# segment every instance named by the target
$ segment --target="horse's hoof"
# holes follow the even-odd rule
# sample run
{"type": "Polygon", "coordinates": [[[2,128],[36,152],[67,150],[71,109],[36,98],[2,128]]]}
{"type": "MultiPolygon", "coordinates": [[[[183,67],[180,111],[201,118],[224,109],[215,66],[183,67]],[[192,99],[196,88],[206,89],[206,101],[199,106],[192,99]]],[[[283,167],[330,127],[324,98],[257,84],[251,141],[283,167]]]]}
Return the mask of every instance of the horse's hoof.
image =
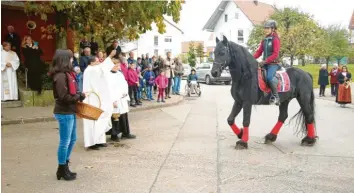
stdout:
{"type": "Polygon", "coordinates": [[[239,149],[239,150],[243,149],[247,149],[248,147],[248,143],[241,140],[240,140],[236,142],[236,146],[235,149],[239,149]]]}
{"type": "Polygon", "coordinates": [[[317,136],[313,138],[311,138],[307,136],[306,137],[302,139],[301,144],[303,146],[311,146],[315,145],[315,144],[317,140],[317,136]]]}
{"type": "Polygon", "coordinates": [[[237,135],[239,139],[242,139],[243,133],[243,128],[241,128],[240,131],[241,132],[237,135]]]}
{"type": "Polygon", "coordinates": [[[277,137],[277,135],[270,133],[266,135],[265,138],[265,144],[270,144],[276,141],[277,137]]]}

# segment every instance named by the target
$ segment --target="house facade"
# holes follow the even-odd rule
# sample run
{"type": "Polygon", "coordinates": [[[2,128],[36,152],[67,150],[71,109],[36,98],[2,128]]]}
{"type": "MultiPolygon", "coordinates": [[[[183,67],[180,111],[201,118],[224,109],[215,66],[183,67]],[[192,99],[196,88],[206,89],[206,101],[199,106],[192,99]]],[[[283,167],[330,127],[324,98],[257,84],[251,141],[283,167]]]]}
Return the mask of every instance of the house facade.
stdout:
{"type": "Polygon", "coordinates": [[[354,10],[352,16],[350,20],[349,26],[348,30],[349,28],[350,37],[350,41],[349,39],[351,46],[352,44],[353,49],[354,47],[354,10]]]}
{"type": "Polygon", "coordinates": [[[264,21],[268,19],[271,14],[274,13],[275,9],[274,7],[268,4],[262,3],[255,0],[253,1],[239,1],[241,0],[227,1],[223,0],[219,5],[203,28],[206,31],[213,32],[215,37],[222,38],[222,35],[226,37],[230,40],[239,44],[247,47],[247,42],[251,32],[252,32],[254,25],[258,25],[263,23],[264,21]]]}
{"type": "Polygon", "coordinates": [[[148,53],[150,57],[154,55],[156,56],[160,55],[165,56],[167,52],[171,52],[173,56],[178,56],[181,52],[181,47],[182,37],[184,33],[174,22],[167,17],[165,17],[164,20],[166,26],[165,29],[165,33],[161,34],[158,31],[158,29],[154,23],[152,25],[152,30],[148,31],[144,34],[140,35],[140,38],[135,42],[136,50],[134,51],[137,56],[148,53]]]}

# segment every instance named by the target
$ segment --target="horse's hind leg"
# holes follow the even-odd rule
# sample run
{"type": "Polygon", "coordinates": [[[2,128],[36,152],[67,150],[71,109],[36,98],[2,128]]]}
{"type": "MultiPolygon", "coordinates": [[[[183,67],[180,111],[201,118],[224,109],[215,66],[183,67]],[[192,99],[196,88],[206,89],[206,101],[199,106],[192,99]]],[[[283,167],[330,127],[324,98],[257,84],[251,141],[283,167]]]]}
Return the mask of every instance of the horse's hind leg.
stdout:
{"type": "Polygon", "coordinates": [[[279,107],[279,113],[278,120],[274,127],[273,127],[272,131],[265,136],[265,142],[266,144],[271,143],[276,141],[277,137],[278,134],[280,130],[283,125],[283,124],[288,117],[288,107],[290,100],[288,100],[283,102],[282,102],[279,107]]]}
{"type": "Polygon", "coordinates": [[[307,95],[304,96],[306,97],[298,97],[297,99],[300,105],[302,113],[303,113],[305,119],[304,121],[306,126],[307,136],[302,139],[301,144],[301,145],[312,146],[316,143],[317,138],[315,132],[315,124],[314,126],[315,119],[314,100],[314,95],[315,94],[311,93],[311,96],[307,95]]]}
{"type": "Polygon", "coordinates": [[[228,118],[227,117],[227,121],[233,131],[238,137],[240,140],[242,137],[243,130],[237,127],[237,125],[235,123],[235,119],[237,115],[238,115],[242,108],[242,103],[239,103],[235,101],[233,106],[232,109],[232,110],[228,118]]]}

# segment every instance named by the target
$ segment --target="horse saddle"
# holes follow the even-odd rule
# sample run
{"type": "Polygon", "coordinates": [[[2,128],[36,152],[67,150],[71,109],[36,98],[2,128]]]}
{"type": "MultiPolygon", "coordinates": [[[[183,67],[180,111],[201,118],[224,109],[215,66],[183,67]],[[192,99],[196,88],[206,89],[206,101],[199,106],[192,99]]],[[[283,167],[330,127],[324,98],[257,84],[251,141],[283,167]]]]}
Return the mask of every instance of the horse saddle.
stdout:
{"type": "MultiPolygon", "coordinates": [[[[278,87],[278,92],[288,92],[290,89],[290,80],[288,75],[284,67],[279,66],[278,70],[276,72],[275,76],[278,80],[278,84],[277,89],[278,87]]],[[[258,68],[258,81],[259,87],[262,91],[266,93],[270,93],[271,91],[271,90],[268,85],[267,78],[267,71],[263,68],[258,68]]]]}

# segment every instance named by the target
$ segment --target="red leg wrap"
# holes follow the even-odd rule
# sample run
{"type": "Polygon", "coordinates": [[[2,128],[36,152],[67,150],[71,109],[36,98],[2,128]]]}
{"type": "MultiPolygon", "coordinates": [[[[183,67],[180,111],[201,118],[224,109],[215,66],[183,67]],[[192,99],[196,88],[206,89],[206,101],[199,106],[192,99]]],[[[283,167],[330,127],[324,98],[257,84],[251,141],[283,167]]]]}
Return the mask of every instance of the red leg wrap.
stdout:
{"type": "Polygon", "coordinates": [[[248,127],[244,127],[243,130],[242,141],[247,142],[248,142],[249,136],[249,128],[248,127]]]}
{"type": "Polygon", "coordinates": [[[307,135],[308,137],[313,138],[315,137],[315,128],[313,123],[311,124],[307,124],[307,133],[308,131],[307,135]]]}
{"type": "Polygon", "coordinates": [[[232,124],[231,127],[233,131],[236,135],[239,135],[241,131],[236,125],[237,124],[232,124]]]}
{"type": "Polygon", "coordinates": [[[283,124],[283,122],[278,121],[274,127],[273,128],[271,132],[272,134],[276,135],[280,132],[279,131],[281,128],[283,124]]]}

